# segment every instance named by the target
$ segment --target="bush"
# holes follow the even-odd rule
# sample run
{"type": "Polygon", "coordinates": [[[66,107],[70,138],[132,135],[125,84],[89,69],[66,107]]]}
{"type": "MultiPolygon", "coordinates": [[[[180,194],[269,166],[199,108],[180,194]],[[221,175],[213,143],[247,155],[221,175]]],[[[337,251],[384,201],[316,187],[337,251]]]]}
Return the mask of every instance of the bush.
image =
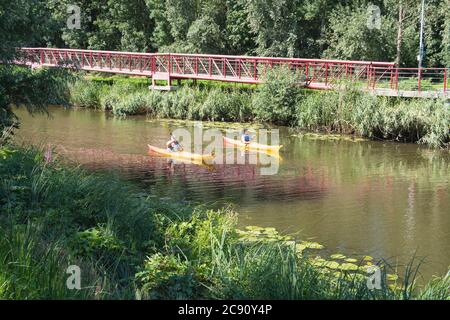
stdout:
{"type": "Polygon", "coordinates": [[[147,258],[144,264],[143,270],[136,274],[137,281],[141,285],[137,292],[138,298],[151,299],[194,299],[198,297],[197,292],[201,285],[194,278],[192,272],[190,272],[188,263],[179,259],[180,258],[173,255],[166,256],[158,253],[147,258]]]}
{"type": "Polygon", "coordinates": [[[252,107],[254,111],[256,119],[263,121],[269,121],[288,125],[292,123],[295,118],[296,107],[301,91],[301,87],[299,84],[299,76],[288,69],[284,68],[278,68],[280,69],[269,70],[265,78],[265,83],[259,86],[252,99],[252,107]]]}

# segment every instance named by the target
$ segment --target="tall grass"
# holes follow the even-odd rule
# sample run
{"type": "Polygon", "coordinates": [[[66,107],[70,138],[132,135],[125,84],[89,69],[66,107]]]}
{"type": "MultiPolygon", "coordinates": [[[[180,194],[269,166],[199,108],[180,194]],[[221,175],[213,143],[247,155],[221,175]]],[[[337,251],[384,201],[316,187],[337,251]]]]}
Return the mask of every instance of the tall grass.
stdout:
{"type": "Polygon", "coordinates": [[[303,96],[297,104],[295,127],[307,130],[318,130],[348,134],[353,134],[374,139],[384,139],[405,142],[417,142],[436,147],[446,146],[450,141],[450,110],[444,106],[444,102],[439,100],[408,100],[377,97],[350,89],[344,91],[320,93],[303,96]]]}

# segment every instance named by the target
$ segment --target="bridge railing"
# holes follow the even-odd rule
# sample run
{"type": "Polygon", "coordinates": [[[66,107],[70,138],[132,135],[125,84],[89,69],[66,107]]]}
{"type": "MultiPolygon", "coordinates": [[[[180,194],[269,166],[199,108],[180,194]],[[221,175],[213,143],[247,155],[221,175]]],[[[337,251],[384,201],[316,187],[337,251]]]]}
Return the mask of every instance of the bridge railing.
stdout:
{"type": "Polygon", "coordinates": [[[119,73],[152,77],[162,73],[169,80],[174,79],[203,79],[255,84],[263,82],[269,70],[281,66],[286,67],[296,72],[301,82],[307,87],[317,89],[337,89],[343,81],[347,81],[362,89],[383,92],[387,94],[397,95],[401,92],[414,96],[419,96],[427,93],[448,94],[449,70],[442,68],[396,68],[394,63],[386,62],[354,61],[265,57],[219,55],[193,54],[156,53],[144,53],[50,48],[19,48],[20,57],[14,62],[34,66],[60,66],[92,71],[119,73]]]}

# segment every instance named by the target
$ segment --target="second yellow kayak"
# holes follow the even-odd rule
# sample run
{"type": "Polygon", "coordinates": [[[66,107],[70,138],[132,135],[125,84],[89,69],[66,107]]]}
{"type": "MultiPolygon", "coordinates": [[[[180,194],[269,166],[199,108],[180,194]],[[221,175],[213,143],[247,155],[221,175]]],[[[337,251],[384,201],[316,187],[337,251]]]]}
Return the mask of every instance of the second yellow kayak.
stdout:
{"type": "Polygon", "coordinates": [[[226,144],[235,145],[249,150],[253,150],[258,151],[258,150],[270,152],[278,152],[282,146],[283,145],[273,145],[273,146],[256,143],[257,142],[244,143],[238,140],[233,139],[225,137],[223,137],[224,141],[226,144]]]}

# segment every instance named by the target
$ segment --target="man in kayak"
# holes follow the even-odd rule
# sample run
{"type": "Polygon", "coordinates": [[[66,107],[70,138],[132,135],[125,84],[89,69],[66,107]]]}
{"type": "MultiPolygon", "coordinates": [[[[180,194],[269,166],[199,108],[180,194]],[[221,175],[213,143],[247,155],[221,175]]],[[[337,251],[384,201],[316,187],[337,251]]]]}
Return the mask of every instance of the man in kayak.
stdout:
{"type": "Polygon", "coordinates": [[[251,141],[251,137],[247,129],[245,129],[244,128],[243,133],[241,137],[241,141],[246,144],[249,144],[251,141]]]}
{"type": "Polygon", "coordinates": [[[176,140],[172,133],[170,133],[170,140],[166,143],[167,149],[168,151],[175,152],[183,151],[183,149],[179,142],[176,140]]]}

